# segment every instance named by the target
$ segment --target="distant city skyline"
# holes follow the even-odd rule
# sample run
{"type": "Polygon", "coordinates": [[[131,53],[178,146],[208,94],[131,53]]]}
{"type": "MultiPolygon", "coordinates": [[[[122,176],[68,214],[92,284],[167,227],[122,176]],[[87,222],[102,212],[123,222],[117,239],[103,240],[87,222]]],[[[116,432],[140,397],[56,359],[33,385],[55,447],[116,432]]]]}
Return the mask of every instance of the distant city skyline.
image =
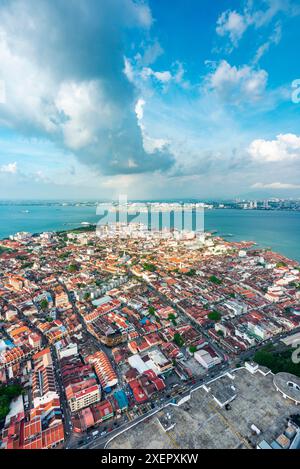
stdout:
{"type": "Polygon", "coordinates": [[[0,2],[0,199],[112,199],[125,192],[129,199],[153,200],[178,198],[219,199],[247,198],[251,199],[300,197],[300,131],[299,127],[300,99],[300,68],[297,60],[300,37],[300,4],[295,0],[239,0],[227,1],[135,0],[13,0],[0,2]]]}

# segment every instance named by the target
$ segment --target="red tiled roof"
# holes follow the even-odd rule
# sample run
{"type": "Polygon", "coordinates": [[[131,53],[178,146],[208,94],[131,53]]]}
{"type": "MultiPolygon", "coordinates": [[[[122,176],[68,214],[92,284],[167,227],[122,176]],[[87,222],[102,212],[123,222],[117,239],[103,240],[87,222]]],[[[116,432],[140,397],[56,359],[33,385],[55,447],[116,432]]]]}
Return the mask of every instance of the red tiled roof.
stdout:
{"type": "Polygon", "coordinates": [[[42,436],[43,448],[48,448],[64,440],[64,431],[63,424],[61,423],[57,425],[49,428],[42,433],[42,436]]]}
{"type": "Polygon", "coordinates": [[[24,428],[24,440],[26,440],[30,439],[35,435],[39,434],[41,432],[42,428],[41,423],[41,419],[39,418],[32,421],[25,423],[24,428]]]}

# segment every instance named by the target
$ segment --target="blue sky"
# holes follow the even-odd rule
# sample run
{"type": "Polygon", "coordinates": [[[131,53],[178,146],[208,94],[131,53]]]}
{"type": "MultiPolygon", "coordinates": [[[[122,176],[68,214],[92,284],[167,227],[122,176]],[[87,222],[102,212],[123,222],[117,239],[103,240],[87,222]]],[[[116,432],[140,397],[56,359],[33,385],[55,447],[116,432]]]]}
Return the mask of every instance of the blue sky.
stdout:
{"type": "Polygon", "coordinates": [[[176,197],[225,198],[244,196],[263,197],[267,194],[280,197],[300,197],[300,98],[300,82],[292,89],[292,83],[299,79],[300,9],[298,0],[217,0],[147,0],[0,0],[0,198],[103,198],[125,193],[131,198],[172,198],[176,197]]]}

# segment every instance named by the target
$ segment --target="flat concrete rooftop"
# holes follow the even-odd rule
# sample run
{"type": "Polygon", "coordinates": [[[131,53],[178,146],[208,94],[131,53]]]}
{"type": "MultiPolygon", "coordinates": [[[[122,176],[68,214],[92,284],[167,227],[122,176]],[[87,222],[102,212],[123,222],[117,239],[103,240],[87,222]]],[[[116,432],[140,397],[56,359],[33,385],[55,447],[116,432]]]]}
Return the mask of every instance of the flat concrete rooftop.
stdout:
{"type": "Polygon", "coordinates": [[[165,432],[159,423],[157,417],[163,416],[164,411],[139,424],[113,439],[106,447],[115,449],[132,448],[155,449],[193,449],[210,448],[214,449],[221,448],[245,448],[256,447],[257,443],[264,439],[270,442],[275,439],[285,430],[287,418],[292,414],[300,412],[300,408],[288,400],[284,399],[280,393],[275,390],[272,373],[264,376],[259,372],[252,374],[242,367],[233,373],[233,380],[228,377],[222,378],[225,386],[234,386],[236,397],[230,404],[230,411],[220,407],[214,399],[211,392],[207,392],[202,388],[192,393],[191,399],[179,407],[172,406],[172,421],[177,423],[172,430],[165,432]],[[252,423],[262,431],[259,436],[252,434],[251,427],[252,423]]]}

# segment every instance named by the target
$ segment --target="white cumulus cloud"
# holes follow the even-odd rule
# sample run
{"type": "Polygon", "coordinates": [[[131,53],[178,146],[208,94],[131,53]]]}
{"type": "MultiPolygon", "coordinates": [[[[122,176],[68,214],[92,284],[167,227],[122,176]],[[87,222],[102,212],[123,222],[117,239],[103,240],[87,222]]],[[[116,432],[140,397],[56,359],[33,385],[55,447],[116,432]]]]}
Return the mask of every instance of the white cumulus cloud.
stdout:
{"type": "Polygon", "coordinates": [[[271,140],[257,139],[252,142],[248,148],[248,152],[254,160],[262,163],[277,162],[300,159],[300,137],[294,134],[279,134],[275,140],[271,140]]]}
{"type": "Polygon", "coordinates": [[[135,111],[137,116],[139,126],[141,130],[143,138],[143,144],[145,151],[152,155],[156,151],[162,151],[168,148],[170,143],[168,140],[161,138],[154,138],[149,135],[147,131],[143,121],[144,115],[144,106],[146,105],[146,101],[142,98],[139,98],[137,102],[135,107],[135,111]]]}
{"type": "MultiPolygon", "coordinates": [[[[235,10],[229,10],[222,12],[217,21],[216,31],[219,36],[224,37],[228,37],[233,47],[237,47],[240,40],[249,27],[253,27],[257,30],[271,23],[278,15],[294,16],[298,15],[300,11],[299,5],[292,0],[272,0],[254,1],[248,0],[243,2],[244,5],[240,13],[235,10]]],[[[263,45],[264,52],[270,47],[270,43],[268,46],[263,45]]],[[[258,52],[261,53],[262,49],[258,52]]]]}
{"type": "Polygon", "coordinates": [[[15,163],[9,163],[5,165],[0,166],[0,173],[16,174],[18,170],[16,161],[15,163]]]}
{"type": "Polygon", "coordinates": [[[244,101],[255,101],[260,98],[261,98],[266,88],[268,77],[268,73],[264,70],[257,70],[249,65],[245,65],[240,67],[230,65],[226,60],[222,60],[206,78],[206,84],[208,88],[216,92],[223,99],[233,104],[238,104],[244,101]]]}
{"type": "Polygon", "coordinates": [[[141,73],[142,78],[145,79],[150,78],[148,77],[153,77],[158,81],[164,84],[169,82],[172,78],[172,73],[171,75],[170,71],[155,71],[153,70],[149,67],[144,67],[141,73]]]}
{"type": "Polygon", "coordinates": [[[237,12],[228,10],[222,13],[220,17],[218,18],[216,31],[218,35],[222,36],[229,35],[231,41],[235,47],[247,28],[248,27],[247,22],[245,17],[237,12]]]}

